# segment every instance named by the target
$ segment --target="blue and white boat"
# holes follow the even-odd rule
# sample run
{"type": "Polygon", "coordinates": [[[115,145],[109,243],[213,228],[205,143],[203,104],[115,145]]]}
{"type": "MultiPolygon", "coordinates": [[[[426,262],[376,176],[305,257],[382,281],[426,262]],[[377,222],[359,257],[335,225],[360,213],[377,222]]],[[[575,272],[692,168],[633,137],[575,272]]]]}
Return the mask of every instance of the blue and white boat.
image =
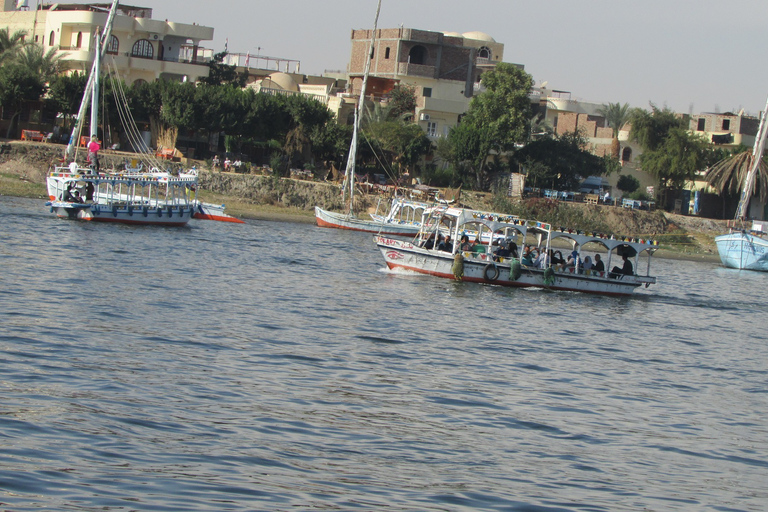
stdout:
{"type": "Polygon", "coordinates": [[[749,203],[752,195],[758,170],[763,156],[766,139],[766,117],[768,113],[768,103],[767,101],[759,126],[752,155],[752,163],[743,184],[740,200],[735,217],[735,221],[732,225],[728,234],[717,236],[715,240],[722,263],[726,267],[745,270],[768,271],[768,222],[758,221],[753,221],[750,229],[745,228],[749,203]]]}
{"type": "Polygon", "coordinates": [[[761,271],[768,271],[768,240],[765,235],[768,228],[768,223],[760,221],[753,221],[750,231],[733,229],[730,233],[716,237],[716,241],[719,255],[724,266],[737,269],[761,271]]]}

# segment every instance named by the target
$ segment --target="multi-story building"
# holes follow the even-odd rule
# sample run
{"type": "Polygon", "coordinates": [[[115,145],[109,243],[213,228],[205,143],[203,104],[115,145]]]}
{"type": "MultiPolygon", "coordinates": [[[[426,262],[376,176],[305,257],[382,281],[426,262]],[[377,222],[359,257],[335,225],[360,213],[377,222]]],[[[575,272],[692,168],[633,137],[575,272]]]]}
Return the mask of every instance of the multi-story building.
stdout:
{"type": "Polygon", "coordinates": [[[745,116],[743,110],[737,114],[731,113],[703,113],[691,117],[689,130],[704,137],[711,144],[727,148],[731,148],[741,145],[753,147],[759,124],[759,119],[751,116],[745,116]]]}
{"type": "MultiPolygon", "coordinates": [[[[212,40],[215,29],[195,24],[186,24],[152,19],[152,9],[148,8],[120,5],[113,26],[108,48],[109,59],[104,67],[116,68],[121,76],[129,85],[141,80],[148,81],[162,79],[195,81],[208,75],[208,64],[212,51],[200,47],[200,42],[212,40]]],[[[105,3],[81,4],[41,4],[38,9],[32,10],[17,9],[15,0],[3,0],[3,9],[0,13],[0,27],[8,27],[11,33],[20,30],[26,31],[28,40],[34,40],[46,49],[58,47],[66,71],[88,72],[92,63],[95,34],[104,27],[111,4],[105,3]]]]}
{"type": "MultiPolygon", "coordinates": [[[[367,87],[364,96],[382,100],[398,84],[408,85],[415,88],[417,101],[416,119],[429,136],[434,138],[445,136],[467,110],[470,100],[480,89],[480,78],[483,72],[493,69],[503,58],[504,45],[483,32],[445,33],[403,28],[377,30],[367,87]]],[[[365,65],[369,52],[373,30],[353,30],[351,56],[348,69],[350,95],[360,95],[365,65]]]]}

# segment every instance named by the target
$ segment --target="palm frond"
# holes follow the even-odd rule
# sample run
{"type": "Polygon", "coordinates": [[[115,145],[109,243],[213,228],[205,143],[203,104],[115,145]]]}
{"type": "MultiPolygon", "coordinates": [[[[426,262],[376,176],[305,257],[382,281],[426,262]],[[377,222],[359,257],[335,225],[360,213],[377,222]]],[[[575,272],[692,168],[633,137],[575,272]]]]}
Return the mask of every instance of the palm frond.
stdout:
{"type": "MultiPolygon", "coordinates": [[[[727,193],[731,195],[737,195],[741,193],[746,176],[753,164],[754,160],[751,151],[744,151],[720,161],[709,168],[705,176],[705,180],[720,194],[727,193]]],[[[762,158],[758,168],[756,179],[756,192],[758,192],[761,200],[765,201],[768,196],[768,165],[762,158]]]]}

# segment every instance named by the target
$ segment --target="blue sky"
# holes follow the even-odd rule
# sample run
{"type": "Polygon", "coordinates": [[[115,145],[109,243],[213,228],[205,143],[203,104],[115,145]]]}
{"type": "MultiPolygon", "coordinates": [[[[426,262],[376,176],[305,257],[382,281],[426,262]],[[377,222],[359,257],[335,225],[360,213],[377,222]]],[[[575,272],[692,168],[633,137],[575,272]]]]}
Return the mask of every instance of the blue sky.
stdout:
{"type": "MultiPolygon", "coordinates": [[[[768,65],[764,56],[768,47],[768,0],[552,0],[545,2],[538,0],[383,0],[379,28],[404,27],[456,32],[483,31],[505,45],[505,61],[523,64],[537,83],[547,80],[549,88],[570,91],[575,99],[599,103],[618,102],[648,109],[649,102],[681,112],[745,111],[757,116],[764,108],[768,94],[768,65]]],[[[130,3],[154,8],[154,17],[215,27],[214,49],[221,50],[227,37],[230,52],[248,52],[277,57],[300,60],[303,73],[319,74],[328,69],[345,69],[349,57],[351,29],[372,28],[377,0],[135,0],[130,3]]]]}

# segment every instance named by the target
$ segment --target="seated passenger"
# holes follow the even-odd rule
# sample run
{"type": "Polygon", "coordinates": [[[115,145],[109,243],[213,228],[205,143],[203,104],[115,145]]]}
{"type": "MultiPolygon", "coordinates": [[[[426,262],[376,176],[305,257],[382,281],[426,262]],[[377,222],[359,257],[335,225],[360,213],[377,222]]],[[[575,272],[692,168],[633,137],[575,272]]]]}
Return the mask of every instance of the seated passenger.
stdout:
{"type": "Polygon", "coordinates": [[[575,247],[569,256],[565,263],[564,268],[573,268],[581,266],[581,261],[579,256],[578,247],[575,247]]]}
{"type": "Polygon", "coordinates": [[[551,265],[561,271],[564,267],[566,262],[563,256],[561,251],[557,250],[552,254],[551,259],[551,265]]]}
{"type": "Polygon", "coordinates": [[[447,252],[452,252],[453,250],[453,243],[451,239],[450,235],[446,235],[444,239],[438,244],[438,250],[444,251],[447,252]]]}
{"type": "Polygon", "coordinates": [[[471,249],[471,245],[470,243],[467,235],[462,235],[461,239],[460,240],[460,247],[461,251],[470,251],[471,249]]]}
{"type": "Polygon", "coordinates": [[[433,249],[435,244],[435,237],[434,233],[432,233],[424,244],[423,247],[426,249],[433,249]]]}
{"type": "Polygon", "coordinates": [[[623,263],[622,269],[617,266],[614,267],[608,277],[617,278],[623,275],[633,275],[634,273],[632,264],[629,260],[626,253],[622,255],[623,263]]]}
{"type": "Polygon", "coordinates": [[[590,256],[586,256],[584,259],[582,267],[584,271],[585,272],[583,273],[588,275],[592,273],[593,264],[592,260],[590,256]]]}
{"type": "Polygon", "coordinates": [[[595,262],[594,260],[593,270],[597,272],[602,272],[605,270],[603,260],[602,262],[601,257],[599,254],[595,254],[594,258],[595,262]]]}
{"type": "Polygon", "coordinates": [[[479,237],[475,238],[471,245],[471,251],[474,253],[479,254],[483,253],[482,254],[486,253],[486,249],[484,245],[480,242],[479,237]]]}
{"type": "Polygon", "coordinates": [[[534,267],[542,269],[546,269],[548,265],[549,261],[546,250],[542,248],[539,251],[538,255],[534,261],[534,267]]]}

